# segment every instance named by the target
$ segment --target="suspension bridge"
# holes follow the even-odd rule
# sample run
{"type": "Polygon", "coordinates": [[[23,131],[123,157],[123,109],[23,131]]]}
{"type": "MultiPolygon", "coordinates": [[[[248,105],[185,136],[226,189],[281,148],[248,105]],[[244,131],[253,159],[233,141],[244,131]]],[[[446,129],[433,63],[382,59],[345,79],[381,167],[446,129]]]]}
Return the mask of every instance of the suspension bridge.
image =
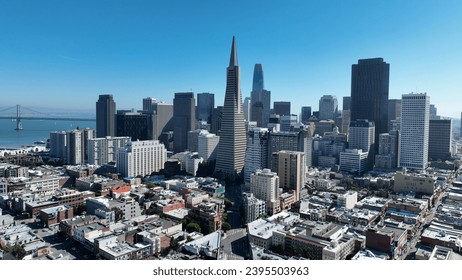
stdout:
{"type": "Polygon", "coordinates": [[[16,120],[16,126],[15,130],[23,130],[22,124],[22,120],[56,120],[77,121],[95,121],[95,118],[86,118],[70,117],[60,116],[56,114],[53,114],[36,111],[36,110],[19,105],[7,108],[0,108],[0,119],[7,119],[16,120]]]}

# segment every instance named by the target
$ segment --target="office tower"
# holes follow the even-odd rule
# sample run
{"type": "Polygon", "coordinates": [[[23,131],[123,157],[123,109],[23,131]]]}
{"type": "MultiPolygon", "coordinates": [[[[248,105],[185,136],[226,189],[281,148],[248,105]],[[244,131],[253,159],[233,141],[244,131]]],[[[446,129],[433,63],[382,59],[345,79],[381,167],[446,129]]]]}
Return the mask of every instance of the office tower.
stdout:
{"type": "Polygon", "coordinates": [[[402,95],[401,124],[399,147],[399,159],[398,166],[413,169],[418,169],[422,170],[427,167],[428,157],[429,124],[429,109],[430,105],[429,96],[425,93],[420,94],[406,94],[402,95]]]}
{"type": "Polygon", "coordinates": [[[148,113],[136,112],[133,110],[118,110],[116,117],[116,134],[118,137],[129,136],[132,141],[141,140],[154,140],[153,129],[153,113],[148,113]]]}
{"type": "Polygon", "coordinates": [[[173,116],[173,105],[162,102],[153,103],[153,108],[152,115],[153,113],[152,122],[153,122],[152,129],[152,139],[155,140],[160,138],[162,134],[171,131],[173,131],[174,127],[173,116]]]}
{"type": "Polygon", "coordinates": [[[399,131],[393,130],[388,133],[384,133],[380,134],[379,139],[379,149],[378,153],[375,157],[375,169],[393,169],[397,167],[398,155],[398,149],[399,131]]]}
{"type": "Polygon", "coordinates": [[[276,172],[280,180],[279,184],[280,188],[283,188],[284,192],[289,192],[293,193],[296,201],[300,200],[300,190],[304,187],[305,181],[305,155],[303,152],[287,151],[280,151],[272,154],[272,166],[271,171],[276,172]]]}
{"type": "Polygon", "coordinates": [[[67,151],[66,163],[73,165],[83,164],[82,153],[82,132],[79,130],[72,130],[66,132],[67,143],[67,147],[66,151],[67,151]]]}
{"type": "Polygon", "coordinates": [[[246,96],[243,102],[243,109],[244,117],[245,121],[250,121],[251,115],[251,98],[246,96]]]}
{"type": "Polygon", "coordinates": [[[389,131],[393,130],[391,127],[392,121],[399,120],[399,119],[401,115],[401,99],[390,99],[388,102],[388,119],[389,131]]]}
{"type": "Polygon", "coordinates": [[[107,94],[105,95],[99,95],[99,99],[96,103],[96,137],[114,136],[116,135],[115,126],[116,104],[111,94],[107,94]]]}
{"type": "Polygon", "coordinates": [[[248,133],[247,149],[246,151],[244,169],[244,181],[249,183],[251,173],[255,172],[257,169],[261,169],[268,168],[268,144],[269,132],[267,128],[252,128],[248,133]]]}
{"type": "Polygon", "coordinates": [[[275,101],[273,104],[273,108],[274,114],[281,115],[279,116],[286,115],[290,115],[291,113],[291,103],[286,101],[275,101]]]}
{"type": "Polygon", "coordinates": [[[198,93],[197,96],[197,117],[196,115],[197,120],[201,121],[205,121],[210,124],[211,122],[213,109],[215,108],[215,101],[214,94],[212,93],[198,93]]]}
{"type": "Polygon", "coordinates": [[[52,131],[54,132],[50,132],[50,152],[49,152],[51,156],[58,158],[62,160],[65,160],[67,156],[67,133],[64,131],[52,131]]]}
{"type": "Polygon", "coordinates": [[[430,120],[439,119],[439,118],[437,114],[437,109],[435,105],[434,104],[430,104],[430,120]]]}
{"type": "Polygon", "coordinates": [[[190,131],[188,132],[187,149],[188,151],[193,152],[198,152],[198,139],[200,135],[208,134],[209,133],[207,130],[199,129],[195,129],[197,130],[190,131]]]}
{"type": "Polygon", "coordinates": [[[374,58],[370,59],[360,59],[357,64],[352,64],[351,93],[351,120],[366,119],[375,123],[375,151],[378,151],[378,142],[379,134],[388,132],[388,107],[389,85],[389,64],[385,62],[382,58],[374,58]]]}
{"type": "Polygon", "coordinates": [[[154,111],[155,106],[157,102],[157,100],[150,97],[146,97],[148,98],[143,98],[143,111],[147,112],[151,112],[154,111]]]}
{"type": "Polygon", "coordinates": [[[275,132],[273,131],[269,133],[268,167],[272,165],[272,154],[282,150],[303,152],[305,155],[304,157],[306,161],[305,164],[307,166],[312,166],[312,135],[311,131],[304,129],[298,131],[284,132],[275,132]]]}
{"type": "Polygon", "coordinates": [[[153,172],[157,172],[162,169],[167,159],[167,151],[162,143],[161,145],[158,140],[148,140],[146,141],[130,141],[122,148],[118,149],[117,154],[117,162],[116,164],[117,170],[123,177],[131,177],[140,175],[143,176],[151,174],[153,172]]]}
{"type": "Polygon", "coordinates": [[[223,116],[223,106],[216,106],[218,107],[214,109],[212,115],[212,119],[211,128],[210,132],[220,136],[222,118],[223,116]]]}
{"type": "Polygon", "coordinates": [[[281,116],[279,121],[280,125],[280,130],[283,131],[291,131],[291,127],[292,129],[295,125],[296,126],[298,120],[297,119],[297,115],[293,114],[289,115],[283,115],[281,116]]]}
{"type": "Polygon", "coordinates": [[[311,106],[304,106],[302,107],[301,108],[301,122],[304,124],[308,124],[309,120],[310,119],[312,110],[311,106]]]}
{"type": "Polygon", "coordinates": [[[328,132],[332,132],[336,125],[334,120],[323,120],[315,122],[315,129],[314,133],[322,136],[324,133],[328,132]]]}
{"type": "Polygon", "coordinates": [[[205,162],[206,161],[212,160],[216,160],[217,153],[217,149],[220,137],[214,134],[210,133],[205,133],[198,136],[198,152],[199,156],[203,158],[205,162]]]}
{"type": "Polygon", "coordinates": [[[110,162],[116,162],[117,151],[119,148],[123,148],[130,140],[130,137],[113,137],[107,136],[103,138],[94,138],[88,140],[88,163],[94,165],[102,165],[106,164],[110,162]]]}
{"type": "Polygon", "coordinates": [[[349,134],[349,148],[354,149],[361,149],[365,152],[371,151],[373,147],[375,138],[374,139],[375,133],[375,127],[373,122],[366,120],[357,120],[355,121],[351,121],[350,125],[349,134]]]}
{"type": "Polygon", "coordinates": [[[260,169],[251,174],[250,183],[250,192],[255,195],[255,197],[264,201],[265,201],[267,212],[274,214],[280,211],[279,202],[279,193],[280,179],[276,172],[272,172],[270,169],[266,169],[260,170],[260,169]]]}
{"type": "Polygon", "coordinates": [[[350,122],[349,135],[348,133],[349,139],[349,149],[359,149],[363,152],[368,152],[368,163],[367,170],[372,169],[374,163],[375,157],[374,143],[375,139],[375,127],[373,121],[363,120],[356,120],[350,122]]]}
{"type": "Polygon", "coordinates": [[[253,85],[251,95],[251,110],[250,121],[256,121],[258,127],[267,127],[268,122],[270,114],[271,98],[271,91],[265,90],[264,83],[264,78],[262,64],[255,64],[254,68],[253,81],[253,85]]]}
{"type": "Polygon", "coordinates": [[[319,103],[319,119],[322,120],[335,120],[336,117],[338,113],[338,104],[337,97],[332,95],[324,95],[320,98],[319,103]]]}
{"type": "Polygon", "coordinates": [[[339,133],[338,127],[334,127],[333,132],[325,132],[322,137],[316,137],[313,141],[313,146],[312,161],[314,166],[324,167],[328,167],[332,168],[338,165],[340,153],[344,151],[348,146],[347,137],[347,133],[339,133]]]}
{"type": "Polygon", "coordinates": [[[244,160],[246,145],[246,136],[244,118],[242,110],[242,100],[240,88],[240,69],[238,65],[236,45],[234,36],[233,38],[230,61],[229,67],[227,69],[227,80],[225,97],[221,122],[220,139],[218,150],[218,154],[216,163],[215,172],[221,178],[226,177],[232,180],[238,179],[242,171],[244,164],[244,160]]]}
{"type": "Polygon", "coordinates": [[[343,99],[343,104],[342,111],[348,110],[349,112],[351,109],[351,96],[344,96],[343,99]]]}
{"type": "Polygon", "coordinates": [[[194,93],[190,92],[185,92],[181,93],[175,93],[173,108],[174,136],[174,152],[176,153],[185,151],[187,148],[187,132],[193,130],[195,127],[195,102],[194,93]]]}
{"type": "Polygon", "coordinates": [[[431,161],[444,160],[450,160],[452,155],[451,151],[452,133],[451,120],[435,119],[430,119],[429,124],[429,136],[428,159],[431,161]]]}

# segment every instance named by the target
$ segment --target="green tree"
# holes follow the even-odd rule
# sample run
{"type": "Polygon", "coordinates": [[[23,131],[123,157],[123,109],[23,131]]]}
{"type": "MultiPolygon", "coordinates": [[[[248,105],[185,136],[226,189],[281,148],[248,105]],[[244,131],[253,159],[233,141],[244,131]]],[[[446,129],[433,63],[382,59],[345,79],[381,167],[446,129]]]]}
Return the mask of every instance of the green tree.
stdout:
{"type": "Polygon", "coordinates": [[[186,230],[188,232],[201,232],[201,227],[196,223],[189,223],[188,225],[187,223],[186,230]]]}
{"type": "Polygon", "coordinates": [[[228,222],[224,222],[222,225],[222,230],[226,232],[227,231],[231,229],[232,228],[230,224],[228,222]]]}
{"type": "Polygon", "coordinates": [[[12,248],[11,253],[13,256],[20,260],[24,258],[26,256],[26,252],[23,246],[22,246],[18,244],[14,244],[16,245],[12,248]]]}

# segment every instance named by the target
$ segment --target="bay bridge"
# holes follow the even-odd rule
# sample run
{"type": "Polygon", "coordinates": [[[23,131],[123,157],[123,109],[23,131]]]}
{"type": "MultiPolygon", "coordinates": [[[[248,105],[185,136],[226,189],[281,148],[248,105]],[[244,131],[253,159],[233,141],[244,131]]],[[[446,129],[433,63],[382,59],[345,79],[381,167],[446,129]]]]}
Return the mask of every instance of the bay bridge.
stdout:
{"type": "Polygon", "coordinates": [[[16,126],[15,130],[23,130],[22,124],[22,120],[53,120],[76,121],[95,121],[95,118],[88,118],[70,117],[62,116],[62,115],[40,112],[36,110],[19,105],[7,108],[0,108],[0,119],[7,119],[16,120],[16,126]]]}

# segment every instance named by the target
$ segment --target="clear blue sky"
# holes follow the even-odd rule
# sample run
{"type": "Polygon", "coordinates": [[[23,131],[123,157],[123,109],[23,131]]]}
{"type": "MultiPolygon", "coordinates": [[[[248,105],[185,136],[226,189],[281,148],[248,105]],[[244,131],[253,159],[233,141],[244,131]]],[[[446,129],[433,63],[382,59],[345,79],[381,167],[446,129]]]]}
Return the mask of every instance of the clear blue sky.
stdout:
{"type": "Polygon", "coordinates": [[[397,1],[330,1],[326,0],[282,1],[259,1],[175,0],[153,1],[82,0],[76,1],[54,0],[28,0],[16,1],[0,0],[0,108],[18,104],[42,110],[59,107],[68,110],[80,110],[93,112],[99,94],[110,93],[114,95],[118,109],[141,108],[142,98],[148,96],[172,103],[175,91],[215,92],[217,106],[223,104],[226,68],[228,63],[232,36],[236,36],[243,97],[249,96],[254,63],[263,63],[266,88],[272,91],[272,101],[288,100],[292,102],[292,112],[298,113],[302,105],[312,106],[317,111],[320,96],[331,93],[339,98],[350,95],[351,65],[361,58],[382,57],[390,64],[390,98],[400,98],[401,94],[413,92],[427,92],[441,115],[459,118],[462,107],[462,1],[397,1]]]}

